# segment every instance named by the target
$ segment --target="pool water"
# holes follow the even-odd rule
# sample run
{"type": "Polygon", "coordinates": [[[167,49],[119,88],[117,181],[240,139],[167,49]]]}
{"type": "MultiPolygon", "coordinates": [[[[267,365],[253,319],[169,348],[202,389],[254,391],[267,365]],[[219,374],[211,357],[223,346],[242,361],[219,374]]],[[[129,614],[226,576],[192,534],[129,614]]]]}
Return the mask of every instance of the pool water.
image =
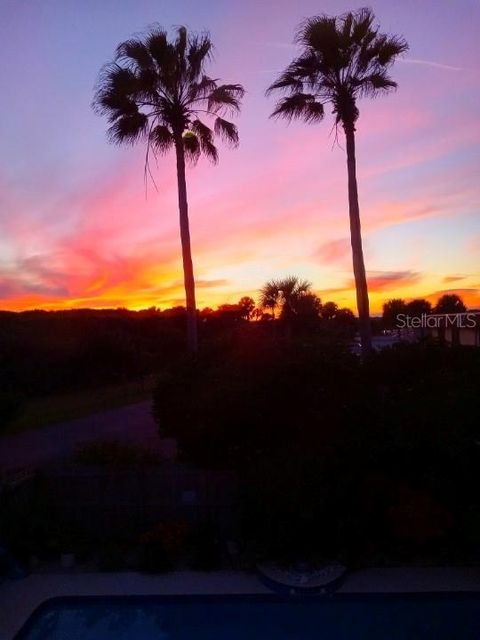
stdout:
{"type": "Polygon", "coordinates": [[[86,597],[58,598],[47,601],[37,609],[17,636],[16,640],[278,640],[376,640],[417,640],[421,639],[450,640],[480,640],[480,592],[449,594],[369,594],[355,595],[339,594],[327,597],[291,600],[274,596],[232,596],[86,597]]]}

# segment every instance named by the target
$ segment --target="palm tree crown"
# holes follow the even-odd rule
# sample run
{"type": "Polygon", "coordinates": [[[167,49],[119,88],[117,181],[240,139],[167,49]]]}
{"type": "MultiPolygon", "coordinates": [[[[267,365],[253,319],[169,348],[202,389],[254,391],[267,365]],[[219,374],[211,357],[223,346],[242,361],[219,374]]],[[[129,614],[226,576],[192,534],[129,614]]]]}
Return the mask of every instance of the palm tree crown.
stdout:
{"type": "Polygon", "coordinates": [[[374,97],[395,88],[396,84],[389,75],[389,69],[397,56],[409,48],[404,38],[379,33],[374,23],[374,16],[370,9],[366,8],[337,17],[322,15],[307,19],[300,27],[296,36],[296,43],[302,46],[303,50],[269,88],[267,92],[278,90],[289,93],[277,103],[272,117],[299,118],[312,123],[323,119],[326,103],[332,104],[337,124],[354,123],[358,117],[357,97],[369,96],[374,97]]]}
{"type": "Polygon", "coordinates": [[[218,155],[213,136],[218,135],[234,147],[238,144],[237,126],[223,117],[239,111],[240,101],[245,91],[240,84],[221,84],[204,73],[204,68],[212,53],[212,45],[208,34],[187,34],[186,27],[179,27],[175,41],[169,42],[166,31],[159,27],[154,27],[143,40],[134,38],[120,44],[117,49],[114,62],[106,65],[100,75],[93,105],[98,113],[107,115],[110,123],[108,134],[111,141],[118,144],[136,142],[142,140],[147,142],[147,164],[149,149],[155,154],[167,152],[181,136],[186,157],[195,162],[203,152],[212,162],[217,162],[218,155]],[[210,126],[199,118],[209,121],[210,126]]]}
{"type": "Polygon", "coordinates": [[[289,276],[279,280],[272,280],[266,283],[262,288],[260,292],[260,306],[266,308],[271,308],[273,313],[276,307],[281,305],[281,313],[283,318],[288,318],[296,314],[298,305],[302,298],[311,295],[312,286],[310,282],[302,280],[295,276],[289,276]]]}

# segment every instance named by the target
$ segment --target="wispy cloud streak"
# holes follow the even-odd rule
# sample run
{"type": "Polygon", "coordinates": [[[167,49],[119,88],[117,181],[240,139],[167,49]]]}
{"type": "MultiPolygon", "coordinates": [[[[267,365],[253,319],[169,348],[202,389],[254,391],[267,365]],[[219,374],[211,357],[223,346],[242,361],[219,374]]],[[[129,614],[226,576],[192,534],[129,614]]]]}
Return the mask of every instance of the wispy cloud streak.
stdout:
{"type": "Polygon", "coordinates": [[[461,71],[465,68],[437,62],[433,61],[413,58],[400,58],[398,61],[402,63],[411,64],[421,65],[441,69],[452,71],[461,71]]]}

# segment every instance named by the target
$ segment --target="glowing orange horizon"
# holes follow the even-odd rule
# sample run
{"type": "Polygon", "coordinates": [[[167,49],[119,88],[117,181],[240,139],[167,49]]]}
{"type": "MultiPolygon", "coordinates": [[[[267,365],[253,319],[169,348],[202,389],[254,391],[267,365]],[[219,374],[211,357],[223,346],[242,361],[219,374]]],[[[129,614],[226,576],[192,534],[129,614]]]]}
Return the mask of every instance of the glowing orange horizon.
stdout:
{"type": "MultiPolygon", "coordinates": [[[[169,298],[158,299],[155,294],[145,298],[137,297],[130,291],[116,297],[112,296],[107,296],[103,299],[85,297],[52,302],[45,302],[40,297],[19,299],[2,305],[0,311],[10,311],[47,310],[52,311],[89,308],[94,309],[107,309],[124,308],[135,311],[156,307],[162,310],[178,306],[185,306],[180,284],[177,294],[169,298]]],[[[391,290],[387,296],[384,291],[370,291],[370,303],[372,315],[377,315],[381,313],[384,302],[393,298],[401,298],[408,301],[419,298],[426,299],[434,306],[442,294],[456,294],[461,297],[468,309],[480,309],[480,291],[468,289],[445,289],[430,293],[409,290],[408,293],[404,290],[391,290]]],[[[202,309],[207,307],[216,308],[222,304],[235,304],[242,296],[249,296],[258,302],[258,290],[252,291],[241,291],[224,296],[217,294],[197,296],[197,308],[202,309]]],[[[322,302],[333,301],[340,307],[350,308],[356,315],[355,294],[355,289],[349,289],[337,294],[331,294],[317,289],[316,293],[321,297],[322,302]]]]}

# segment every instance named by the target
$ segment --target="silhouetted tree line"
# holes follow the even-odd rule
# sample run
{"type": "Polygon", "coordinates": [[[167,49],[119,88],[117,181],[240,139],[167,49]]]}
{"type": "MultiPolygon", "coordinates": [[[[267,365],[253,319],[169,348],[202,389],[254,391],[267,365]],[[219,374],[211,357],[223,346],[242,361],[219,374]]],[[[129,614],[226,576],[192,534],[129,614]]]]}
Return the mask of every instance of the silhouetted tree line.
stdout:
{"type": "MultiPolygon", "coordinates": [[[[168,364],[176,361],[185,348],[186,307],[179,306],[163,310],[152,307],[138,312],[125,309],[46,311],[29,311],[18,313],[0,311],[0,422],[4,423],[12,417],[26,399],[82,389],[89,389],[135,380],[159,371],[168,364]]],[[[255,301],[245,295],[237,304],[224,304],[215,309],[206,308],[197,312],[200,334],[209,344],[215,342],[222,344],[229,332],[248,329],[262,333],[271,318],[261,312],[260,322],[246,322],[255,318],[255,301]]]]}
{"type": "Polygon", "coordinates": [[[154,372],[175,358],[176,354],[184,347],[184,318],[181,311],[173,313],[150,310],[135,312],[123,309],[111,310],[85,310],[54,311],[31,311],[19,313],[0,312],[0,419],[5,420],[27,398],[130,381],[154,372]]]}
{"type": "Polygon", "coordinates": [[[195,363],[186,360],[161,374],[155,396],[155,414],[161,433],[178,439],[181,458],[202,467],[234,469],[239,475],[243,491],[241,543],[257,557],[291,560],[312,559],[317,555],[341,557],[350,563],[419,560],[436,562],[472,559],[480,530],[478,486],[480,479],[479,423],[480,353],[477,349],[444,347],[436,344],[402,345],[373,354],[364,361],[343,348],[319,341],[277,340],[269,333],[237,336],[220,351],[204,351],[195,363]]]}
{"type": "Polygon", "coordinates": [[[464,313],[468,310],[461,297],[456,294],[445,294],[440,297],[434,306],[427,299],[414,299],[408,302],[400,298],[391,299],[385,302],[383,306],[383,323],[385,328],[390,329],[395,329],[398,325],[398,315],[403,314],[412,317],[420,317],[431,314],[449,314],[464,313]]]}

